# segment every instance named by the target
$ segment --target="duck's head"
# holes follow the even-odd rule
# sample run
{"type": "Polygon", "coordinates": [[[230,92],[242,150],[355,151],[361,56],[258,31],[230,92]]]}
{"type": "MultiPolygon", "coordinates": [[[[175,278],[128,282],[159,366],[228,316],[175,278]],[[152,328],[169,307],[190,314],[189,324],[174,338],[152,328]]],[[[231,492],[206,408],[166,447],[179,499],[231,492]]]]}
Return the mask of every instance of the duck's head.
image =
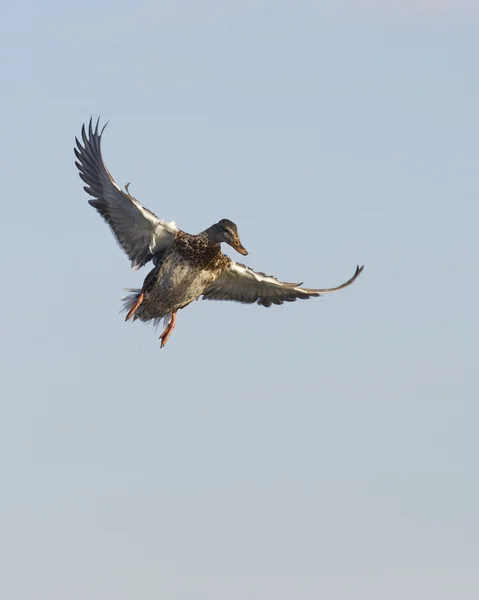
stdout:
{"type": "Polygon", "coordinates": [[[247,255],[248,252],[241,243],[236,224],[227,219],[221,219],[220,221],[209,228],[208,232],[211,240],[218,243],[227,243],[242,255],[247,255]]]}

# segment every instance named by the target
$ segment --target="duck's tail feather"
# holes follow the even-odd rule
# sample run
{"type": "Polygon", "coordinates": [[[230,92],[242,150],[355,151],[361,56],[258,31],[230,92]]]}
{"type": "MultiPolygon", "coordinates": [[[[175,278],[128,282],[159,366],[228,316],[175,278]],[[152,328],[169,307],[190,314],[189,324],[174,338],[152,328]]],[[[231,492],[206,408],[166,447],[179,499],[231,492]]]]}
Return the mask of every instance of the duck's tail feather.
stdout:
{"type": "MultiPolygon", "coordinates": [[[[129,312],[133,308],[136,303],[141,292],[141,289],[131,288],[125,288],[125,291],[130,292],[128,295],[124,296],[121,300],[123,305],[121,311],[122,312],[129,312]]],[[[141,304],[140,306],[133,316],[133,322],[138,318],[142,319],[141,318],[141,304]]]]}
{"type": "MultiPolygon", "coordinates": [[[[163,320],[165,328],[168,325],[171,319],[171,312],[161,317],[153,317],[144,316],[141,304],[133,316],[132,321],[139,319],[144,322],[148,322],[152,321],[155,331],[163,320]]],[[[126,291],[130,293],[121,299],[123,304],[121,311],[122,313],[130,311],[135,305],[142,290],[137,288],[125,288],[126,291]]]]}

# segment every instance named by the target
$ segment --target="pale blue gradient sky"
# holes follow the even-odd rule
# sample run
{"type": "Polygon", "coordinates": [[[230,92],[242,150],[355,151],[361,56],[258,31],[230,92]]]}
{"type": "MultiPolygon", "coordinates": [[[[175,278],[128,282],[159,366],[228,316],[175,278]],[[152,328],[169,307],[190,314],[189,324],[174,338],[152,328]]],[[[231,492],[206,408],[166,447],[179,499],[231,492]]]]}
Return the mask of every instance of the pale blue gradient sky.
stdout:
{"type": "Polygon", "coordinates": [[[2,132],[1,137],[3,229],[0,244],[3,268],[0,431],[0,597],[10,600],[244,599],[373,600],[475,599],[479,597],[478,368],[478,251],[479,27],[471,3],[397,2],[384,11],[378,1],[308,2],[136,2],[29,2],[1,9],[2,132]],[[119,184],[132,181],[132,192],[153,211],[194,233],[225,216],[238,223],[251,267],[311,286],[338,285],[362,262],[366,270],[354,286],[336,296],[270,308],[198,301],[179,314],[177,329],[163,351],[151,327],[125,325],[119,311],[122,288],[139,285],[147,271],[133,273],[102,220],[91,210],[74,166],[73,140],[91,114],[110,120],[104,141],[104,158],[119,184]]]}

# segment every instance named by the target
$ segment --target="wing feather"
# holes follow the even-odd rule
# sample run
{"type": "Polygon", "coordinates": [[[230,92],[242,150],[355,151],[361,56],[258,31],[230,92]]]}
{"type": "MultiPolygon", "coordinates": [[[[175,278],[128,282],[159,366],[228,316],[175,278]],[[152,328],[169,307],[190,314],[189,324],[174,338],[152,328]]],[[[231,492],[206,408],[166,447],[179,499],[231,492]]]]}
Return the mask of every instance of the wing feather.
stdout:
{"type": "Polygon", "coordinates": [[[292,302],[298,299],[305,299],[337,291],[351,285],[363,270],[363,266],[357,268],[354,274],[349,280],[334,288],[318,289],[302,288],[300,283],[293,283],[281,282],[274,277],[265,275],[232,260],[229,266],[204,292],[203,299],[212,300],[227,300],[250,304],[255,303],[269,308],[272,304],[280,305],[286,302],[292,302]]]}
{"type": "Polygon", "coordinates": [[[99,213],[110,227],[117,241],[128,256],[134,269],[139,268],[169,247],[175,237],[178,230],[174,222],[168,222],[161,220],[152,212],[144,207],[129,193],[127,184],[126,192],[122,191],[114,180],[103,161],[101,151],[101,139],[106,123],[99,132],[99,119],[94,129],[91,119],[88,128],[88,134],[83,124],[81,135],[82,143],[75,137],[77,146],[74,150],[77,159],[76,163],[81,179],[85,182],[84,190],[94,198],[88,201],[99,213]]]}

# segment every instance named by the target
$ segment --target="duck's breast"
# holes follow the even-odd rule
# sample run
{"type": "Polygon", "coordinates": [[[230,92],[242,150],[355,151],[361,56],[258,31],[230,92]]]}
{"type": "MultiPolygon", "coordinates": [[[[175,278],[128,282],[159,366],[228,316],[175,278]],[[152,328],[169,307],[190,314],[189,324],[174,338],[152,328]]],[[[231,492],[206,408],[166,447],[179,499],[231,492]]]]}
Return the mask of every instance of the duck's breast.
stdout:
{"type": "Polygon", "coordinates": [[[156,270],[155,275],[145,299],[151,307],[149,312],[163,314],[173,311],[184,306],[200,296],[204,291],[217,276],[215,271],[195,267],[177,255],[173,254],[165,258],[160,268],[156,270]]]}

